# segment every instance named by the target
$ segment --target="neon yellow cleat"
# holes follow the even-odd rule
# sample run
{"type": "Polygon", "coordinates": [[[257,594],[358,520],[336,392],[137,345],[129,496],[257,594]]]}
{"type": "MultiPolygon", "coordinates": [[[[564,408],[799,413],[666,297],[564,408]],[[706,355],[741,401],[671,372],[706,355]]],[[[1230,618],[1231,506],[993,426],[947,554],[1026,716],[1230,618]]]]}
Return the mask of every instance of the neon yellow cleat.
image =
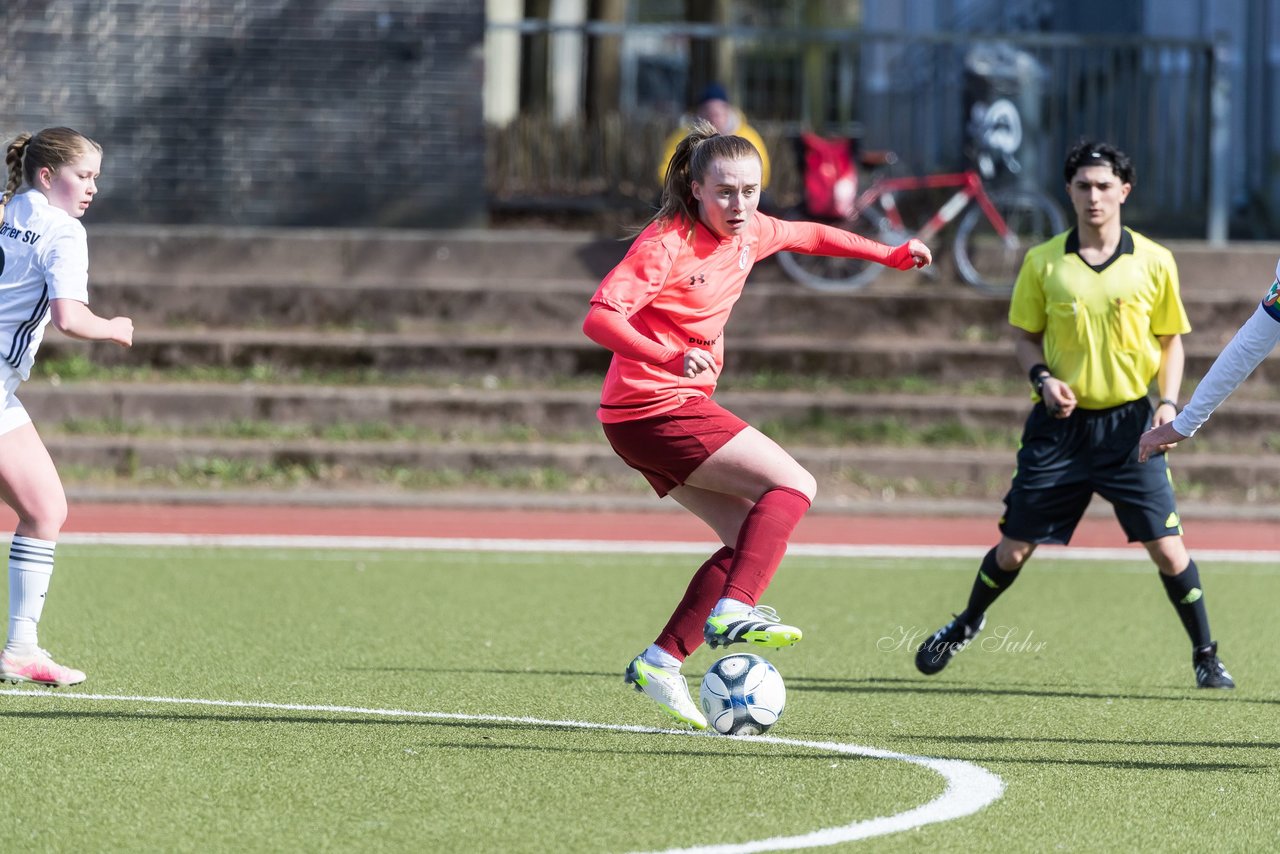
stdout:
{"type": "Polygon", "coordinates": [[[727,613],[709,617],[704,627],[704,639],[709,646],[716,648],[737,643],[747,643],[755,646],[769,648],[780,648],[793,645],[802,639],[803,633],[799,628],[780,623],[778,613],[770,607],[758,605],[751,610],[727,613]]]}

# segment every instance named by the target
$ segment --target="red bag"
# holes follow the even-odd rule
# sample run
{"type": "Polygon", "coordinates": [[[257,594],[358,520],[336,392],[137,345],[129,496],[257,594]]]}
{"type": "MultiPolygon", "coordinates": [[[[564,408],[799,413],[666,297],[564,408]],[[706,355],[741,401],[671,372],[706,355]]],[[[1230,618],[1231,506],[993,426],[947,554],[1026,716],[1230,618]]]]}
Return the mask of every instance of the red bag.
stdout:
{"type": "Polygon", "coordinates": [[[826,139],[810,132],[802,132],[801,137],[803,153],[805,192],[805,205],[810,216],[825,219],[841,219],[849,216],[853,213],[857,192],[857,173],[851,145],[849,139],[826,139]]]}

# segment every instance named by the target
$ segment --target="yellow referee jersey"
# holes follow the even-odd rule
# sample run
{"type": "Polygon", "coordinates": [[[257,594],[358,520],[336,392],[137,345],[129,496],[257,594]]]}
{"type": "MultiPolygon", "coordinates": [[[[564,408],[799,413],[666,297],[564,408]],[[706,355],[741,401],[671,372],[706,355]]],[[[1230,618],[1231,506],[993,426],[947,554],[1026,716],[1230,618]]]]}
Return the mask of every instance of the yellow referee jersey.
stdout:
{"type": "Polygon", "coordinates": [[[1161,351],[1158,337],[1190,332],[1190,326],[1181,298],[1176,266],[1171,251],[1125,227],[1115,255],[1096,270],[1080,257],[1078,234],[1074,228],[1032,248],[1024,259],[1010,303],[1009,322],[1030,333],[1042,333],[1045,362],[1054,376],[1070,385],[1082,409],[1104,409],[1144,397],[1160,367],[1161,351]]]}

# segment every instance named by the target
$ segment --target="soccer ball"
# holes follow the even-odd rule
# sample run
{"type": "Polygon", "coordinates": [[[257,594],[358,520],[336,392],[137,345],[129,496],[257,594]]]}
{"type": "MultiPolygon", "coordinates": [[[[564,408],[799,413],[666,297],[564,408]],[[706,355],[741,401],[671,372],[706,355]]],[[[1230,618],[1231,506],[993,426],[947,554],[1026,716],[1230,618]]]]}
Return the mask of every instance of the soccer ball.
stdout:
{"type": "Polygon", "coordinates": [[[723,657],[713,664],[703,678],[700,691],[700,702],[711,728],[724,735],[756,735],[764,733],[774,725],[785,709],[786,691],[781,675],[769,661],[757,655],[741,653],[723,657]]]}

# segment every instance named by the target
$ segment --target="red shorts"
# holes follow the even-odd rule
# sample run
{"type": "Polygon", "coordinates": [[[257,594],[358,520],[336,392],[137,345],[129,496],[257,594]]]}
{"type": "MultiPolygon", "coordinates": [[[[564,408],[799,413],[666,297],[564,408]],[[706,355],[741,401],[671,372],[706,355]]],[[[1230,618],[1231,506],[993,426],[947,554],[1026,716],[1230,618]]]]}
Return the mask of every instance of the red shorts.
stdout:
{"type": "Polygon", "coordinates": [[[630,421],[603,424],[604,434],[617,454],[630,466],[642,473],[660,497],[666,496],[673,488],[682,484],[708,458],[749,425],[744,421],[709,398],[698,397],[685,403],[673,411],[657,416],[630,421]]]}

